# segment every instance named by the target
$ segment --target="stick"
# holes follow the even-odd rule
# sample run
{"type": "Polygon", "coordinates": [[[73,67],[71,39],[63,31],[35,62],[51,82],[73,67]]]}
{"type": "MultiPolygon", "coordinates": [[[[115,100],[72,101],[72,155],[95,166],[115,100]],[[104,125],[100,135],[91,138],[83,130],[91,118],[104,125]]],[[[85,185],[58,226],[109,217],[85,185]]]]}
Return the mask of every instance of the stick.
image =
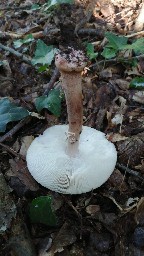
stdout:
{"type": "Polygon", "coordinates": [[[14,50],[14,49],[7,46],[4,46],[4,45],[0,43],[0,48],[6,51],[8,51],[14,55],[20,58],[25,62],[31,65],[32,65],[31,62],[32,61],[21,53],[19,53],[19,52],[14,50]]]}
{"type": "Polygon", "coordinates": [[[93,69],[97,68],[97,66],[107,63],[111,63],[122,62],[123,60],[128,61],[134,59],[138,59],[139,61],[140,58],[144,58],[144,54],[142,54],[138,56],[134,56],[130,58],[118,59],[120,58],[109,59],[105,59],[98,62],[97,62],[89,67],[90,68],[95,68],[93,69]]]}
{"type": "Polygon", "coordinates": [[[124,36],[128,38],[134,37],[139,35],[143,35],[144,33],[144,31],[140,31],[129,35],[124,36]]]}
{"type": "MultiPolygon", "coordinates": [[[[12,39],[22,39],[28,34],[19,34],[12,32],[4,32],[0,31],[0,38],[5,39],[6,39],[6,40],[11,38],[12,39]]],[[[43,38],[44,36],[44,35],[43,31],[38,31],[40,32],[31,33],[34,39],[35,37],[36,39],[39,38],[43,38]]]]}
{"type": "Polygon", "coordinates": [[[52,89],[54,84],[59,77],[60,75],[59,71],[56,67],[54,71],[54,72],[48,84],[47,83],[47,88],[44,93],[44,95],[48,95],[49,91],[52,89]]]}
{"type": "Polygon", "coordinates": [[[22,9],[26,10],[28,7],[30,10],[31,6],[32,5],[26,5],[24,6],[20,6],[16,7],[12,6],[5,6],[7,7],[0,6],[0,10],[2,11],[3,10],[24,10],[22,9]]]}
{"type": "Polygon", "coordinates": [[[136,177],[137,177],[143,181],[144,181],[144,179],[139,173],[139,172],[133,170],[128,167],[118,163],[115,165],[122,170],[136,177]]]}
{"type": "Polygon", "coordinates": [[[2,136],[0,138],[0,143],[1,143],[8,139],[9,138],[10,138],[21,128],[26,124],[30,122],[31,118],[31,116],[30,116],[26,117],[26,118],[22,120],[8,132],[2,136]]]}
{"type": "Polygon", "coordinates": [[[102,38],[104,38],[104,31],[99,29],[81,29],[77,31],[77,34],[81,35],[85,35],[88,34],[86,35],[96,36],[102,38]]]}

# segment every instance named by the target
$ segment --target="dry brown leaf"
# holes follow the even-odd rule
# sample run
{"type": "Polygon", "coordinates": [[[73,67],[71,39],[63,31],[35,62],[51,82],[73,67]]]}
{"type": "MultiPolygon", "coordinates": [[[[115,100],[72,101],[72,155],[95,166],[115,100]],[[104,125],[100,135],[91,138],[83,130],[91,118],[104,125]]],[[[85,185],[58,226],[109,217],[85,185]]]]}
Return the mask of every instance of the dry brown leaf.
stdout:
{"type": "Polygon", "coordinates": [[[125,71],[125,72],[128,76],[133,75],[135,75],[140,76],[141,74],[138,69],[138,67],[132,67],[132,69],[128,70],[125,71]]]}
{"type": "Polygon", "coordinates": [[[26,136],[21,138],[21,142],[20,155],[25,156],[26,156],[27,151],[30,145],[34,139],[34,136],[26,136]]]}
{"type": "Polygon", "coordinates": [[[137,223],[137,225],[143,226],[144,224],[144,197],[141,197],[137,205],[137,207],[135,215],[135,219],[137,223]]]}
{"type": "Polygon", "coordinates": [[[119,133],[109,133],[111,134],[107,134],[106,136],[108,140],[114,143],[115,142],[126,140],[128,137],[124,136],[119,133]]]}
{"type": "Polygon", "coordinates": [[[118,153],[118,157],[120,162],[121,163],[127,166],[127,164],[128,164],[133,167],[138,166],[136,165],[140,164],[141,160],[144,155],[144,133],[140,133],[140,134],[132,136],[126,140],[117,142],[118,153]]]}
{"type": "Polygon", "coordinates": [[[98,205],[88,205],[86,208],[86,212],[92,216],[93,216],[98,212],[100,211],[100,206],[98,205]]]}
{"type": "Polygon", "coordinates": [[[52,256],[56,254],[54,253],[61,252],[64,250],[64,247],[72,244],[76,241],[76,237],[72,229],[72,227],[65,222],[59,231],[53,242],[49,252],[44,256],[52,256]]]}
{"type": "Polygon", "coordinates": [[[4,234],[5,231],[10,228],[12,220],[12,219],[16,217],[17,209],[16,211],[16,206],[13,200],[10,195],[11,190],[9,186],[7,184],[2,173],[0,173],[0,234],[4,234]]]}
{"type": "Polygon", "coordinates": [[[9,161],[11,168],[6,174],[9,180],[10,184],[11,187],[16,191],[19,196],[23,196],[26,192],[31,191],[36,191],[39,189],[39,185],[38,184],[33,178],[29,172],[26,165],[26,162],[21,159],[14,159],[16,160],[10,159],[9,161]]]}
{"type": "Polygon", "coordinates": [[[123,79],[116,79],[115,81],[117,85],[118,85],[120,89],[125,90],[129,89],[129,82],[123,79]]]}
{"type": "Polygon", "coordinates": [[[105,68],[107,69],[103,69],[100,73],[100,78],[105,79],[111,78],[112,76],[112,72],[111,68],[105,68]]]}
{"type": "Polygon", "coordinates": [[[136,92],[135,92],[132,98],[134,101],[139,103],[144,104],[144,91],[138,91],[136,92]]]}
{"type": "Polygon", "coordinates": [[[142,159],[141,162],[142,163],[136,166],[135,165],[135,169],[137,169],[141,171],[143,174],[144,172],[144,159],[142,159]]]}

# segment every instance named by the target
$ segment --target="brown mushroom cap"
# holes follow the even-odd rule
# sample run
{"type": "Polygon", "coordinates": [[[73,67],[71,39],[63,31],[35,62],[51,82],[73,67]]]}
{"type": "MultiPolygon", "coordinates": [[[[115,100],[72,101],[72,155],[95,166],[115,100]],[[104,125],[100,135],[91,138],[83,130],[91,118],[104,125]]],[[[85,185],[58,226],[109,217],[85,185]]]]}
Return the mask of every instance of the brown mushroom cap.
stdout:
{"type": "Polygon", "coordinates": [[[77,72],[81,72],[84,68],[85,67],[87,62],[86,59],[85,55],[84,55],[83,51],[79,50],[75,50],[74,48],[69,47],[69,53],[60,52],[56,55],[55,60],[56,67],[61,71],[66,72],[70,72],[74,71],[77,72]]]}

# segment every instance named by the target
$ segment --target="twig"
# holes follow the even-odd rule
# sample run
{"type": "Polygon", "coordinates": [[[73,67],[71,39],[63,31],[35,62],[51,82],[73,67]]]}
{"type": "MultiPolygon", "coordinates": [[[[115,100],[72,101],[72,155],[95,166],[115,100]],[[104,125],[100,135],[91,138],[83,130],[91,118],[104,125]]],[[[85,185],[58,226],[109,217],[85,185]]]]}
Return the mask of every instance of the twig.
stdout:
{"type": "MultiPolygon", "coordinates": [[[[12,32],[4,32],[0,31],[0,38],[5,39],[6,39],[6,40],[11,38],[12,39],[20,39],[24,38],[27,34],[19,34],[12,32]]],[[[43,38],[44,36],[44,35],[43,31],[38,31],[40,32],[31,33],[34,39],[35,37],[36,39],[39,38],[43,38]]]]}
{"type": "Polygon", "coordinates": [[[134,37],[139,35],[143,35],[144,33],[144,31],[140,31],[129,35],[124,36],[128,38],[134,37]]]}
{"type": "Polygon", "coordinates": [[[32,5],[26,5],[24,6],[16,6],[18,7],[14,6],[8,6],[4,7],[0,6],[0,10],[2,11],[3,10],[22,10],[20,9],[24,10],[22,9],[26,10],[28,7],[30,10],[31,6],[32,5]]]}
{"type": "Polygon", "coordinates": [[[139,61],[140,58],[144,58],[144,54],[142,54],[138,56],[134,56],[130,58],[124,57],[123,59],[121,58],[107,59],[102,60],[97,62],[89,67],[90,68],[97,68],[97,66],[102,65],[106,63],[116,63],[117,61],[117,63],[125,61],[129,61],[133,59],[138,59],[139,61]]]}
{"type": "Polygon", "coordinates": [[[14,126],[11,130],[1,137],[0,138],[0,143],[1,143],[8,139],[9,138],[10,138],[20,129],[26,124],[30,122],[31,118],[31,116],[29,116],[19,122],[16,126],[14,126]]]}
{"type": "Polygon", "coordinates": [[[87,35],[85,34],[93,36],[97,36],[101,38],[104,38],[104,31],[99,29],[81,29],[77,31],[77,34],[80,35],[87,35]]]}
{"type": "Polygon", "coordinates": [[[47,83],[47,88],[44,93],[44,95],[48,95],[49,91],[52,89],[54,84],[59,77],[60,74],[58,69],[56,67],[54,71],[54,72],[48,84],[47,83]]]}
{"type": "Polygon", "coordinates": [[[25,160],[25,156],[24,158],[23,156],[19,154],[10,147],[9,146],[2,143],[0,143],[0,147],[1,146],[7,150],[5,151],[9,151],[8,152],[16,157],[20,157],[21,158],[24,160],[25,160]]]}
{"type": "MultiPolygon", "coordinates": [[[[0,143],[1,143],[8,139],[9,138],[10,138],[20,129],[27,123],[29,123],[32,117],[30,116],[27,117],[19,122],[18,124],[14,126],[11,130],[1,137],[0,138],[0,143]]],[[[47,95],[52,88],[54,84],[58,78],[59,76],[59,72],[57,68],[54,71],[54,72],[49,83],[48,84],[47,88],[44,93],[44,95],[47,95]]],[[[16,56],[21,56],[23,55],[19,53],[14,50],[8,47],[3,46],[1,43],[0,44],[0,45],[1,48],[9,51],[9,49],[11,49],[13,54],[14,51],[14,55],[16,52],[16,56]],[[2,45],[2,48],[1,46],[2,45]]],[[[31,62],[29,60],[27,61],[30,62],[31,65],[31,62]]]]}
{"type": "Polygon", "coordinates": [[[139,172],[133,170],[128,167],[118,163],[117,162],[116,167],[117,167],[126,172],[136,177],[137,177],[143,181],[144,181],[144,179],[139,173],[139,172]]]}
{"type": "MultiPolygon", "coordinates": [[[[11,130],[1,137],[0,138],[0,143],[1,143],[8,139],[9,138],[10,138],[20,129],[26,124],[29,123],[32,117],[30,116],[27,117],[19,122],[18,124],[14,126],[11,130]]],[[[48,92],[52,89],[53,85],[59,76],[59,72],[57,68],[56,68],[50,81],[48,84],[48,87],[44,93],[44,95],[48,94],[48,92]]]]}
{"type": "Polygon", "coordinates": [[[82,239],[82,229],[83,225],[82,216],[78,211],[74,205],[72,203],[66,196],[61,194],[61,195],[64,200],[74,211],[80,222],[80,239],[82,239]]]}
{"type": "Polygon", "coordinates": [[[17,51],[16,51],[13,49],[7,46],[4,46],[4,45],[0,43],[0,48],[6,51],[8,51],[14,55],[20,58],[25,62],[29,64],[31,64],[31,60],[25,56],[21,53],[20,53],[17,51]]]}

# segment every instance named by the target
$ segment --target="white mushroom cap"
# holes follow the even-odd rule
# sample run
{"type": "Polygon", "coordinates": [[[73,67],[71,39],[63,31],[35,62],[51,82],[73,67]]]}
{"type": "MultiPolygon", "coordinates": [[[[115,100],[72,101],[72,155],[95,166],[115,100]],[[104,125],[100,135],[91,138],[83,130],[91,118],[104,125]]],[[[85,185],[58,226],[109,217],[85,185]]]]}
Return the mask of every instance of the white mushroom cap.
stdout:
{"type": "Polygon", "coordinates": [[[116,163],[117,157],[117,153],[114,145],[105,138],[105,134],[92,128],[84,126],[78,143],[79,143],[78,151],[75,156],[70,156],[67,152],[67,144],[68,146],[66,135],[68,131],[68,125],[58,125],[47,129],[44,133],[35,139],[30,146],[27,153],[27,162],[29,170],[31,174],[36,180],[39,183],[43,186],[54,191],[65,194],[78,194],[88,192],[92,190],[101,186],[109,177],[113,171],[116,163]]]}

